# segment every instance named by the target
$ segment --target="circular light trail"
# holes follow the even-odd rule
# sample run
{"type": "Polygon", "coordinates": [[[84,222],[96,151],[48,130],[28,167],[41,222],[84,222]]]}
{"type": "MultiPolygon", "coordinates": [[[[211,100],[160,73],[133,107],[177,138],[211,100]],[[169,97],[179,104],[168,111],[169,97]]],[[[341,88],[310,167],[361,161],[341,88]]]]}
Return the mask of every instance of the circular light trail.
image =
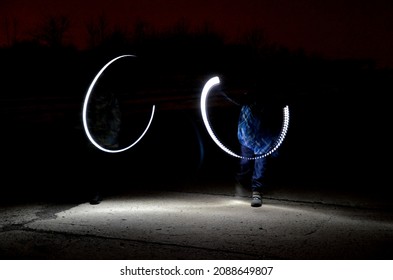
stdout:
{"type": "Polygon", "coordinates": [[[212,88],[220,83],[219,77],[214,77],[207,81],[202,91],[200,105],[202,117],[203,121],[208,132],[210,136],[217,145],[224,151],[230,155],[234,156],[234,157],[246,159],[253,160],[269,156],[275,151],[277,150],[284,140],[287,133],[288,128],[289,124],[289,109],[287,105],[283,109],[284,118],[283,119],[283,124],[280,135],[277,139],[273,148],[265,153],[257,155],[254,157],[244,157],[237,154],[228,148],[222,143],[220,141],[215,134],[212,129],[209,122],[207,114],[206,105],[206,101],[209,93],[212,88]]]}
{"type": "Polygon", "coordinates": [[[148,130],[150,126],[154,116],[155,110],[155,105],[153,105],[151,114],[150,119],[145,129],[138,139],[130,145],[126,147],[121,149],[117,149],[113,150],[104,148],[95,141],[90,132],[87,123],[87,109],[90,97],[95,85],[100,77],[107,68],[114,62],[122,58],[129,57],[136,57],[133,55],[123,55],[115,58],[108,62],[97,74],[90,85],[86,94],[83,106],[82,117],[83,124],[85,132],[88,138],[93,145],[99,149],[105,152],[110,153],[117,153],[125,151],[129,149],[139,142],[143,137],[148,130]]]}

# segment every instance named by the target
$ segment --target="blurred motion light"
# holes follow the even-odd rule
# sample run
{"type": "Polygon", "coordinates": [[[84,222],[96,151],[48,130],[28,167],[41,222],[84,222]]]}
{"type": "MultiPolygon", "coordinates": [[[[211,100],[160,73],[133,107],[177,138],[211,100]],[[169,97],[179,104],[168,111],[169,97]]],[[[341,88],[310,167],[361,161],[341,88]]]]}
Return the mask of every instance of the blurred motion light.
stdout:
{"type": "Polygon", "coordinates": [[[254,157],[244,157],[235,153],[228,148],[223,144],[222,144],[213,131],[210,125],[207,114],[206,105],[206,101],[209,93],[212,88],[220,83],[219,77],[214,77],[207,81],[202,91],[200,105],[202,117],[203,121],[208,132],[210,136],[217,145],[223,150],[227,153],[235,157],[253,160],[269,156],[275,151],[277,150],[284,140],[287,133],[288,128],[289,124],[289,109],[287,105],[283,109],[284,118],[283,119],[283,124],[280,135],[277,139],[275,144],[272,149],[262,154],[257,155],[254,157]]]}
{"type": "Polygon", "coordinates": [[[93,145],[99,149],[105,152],[112,153],[117,153],[125,151],[129,149],[139,142],[143,137],[148,130],[150,126],[154,116],[155,109],[155,105],[153,105],[152,110],[151,116],[146,128],[136,141],[130,145],[124,148],[120,149],[113,150],[111,149],[107,149],[98,144],[94,139],[90,133],[87,123],[87,108],[91,94],[93,90],[95,85],[102,74],[113,62],[122,58],[129,57],[136,57],[133,55],[123,55],[115,58],[108,62],[98,73],[93,80],[88,89],[84,102],[83,106],[82,119],[85,132],[88,138],[93,145]]]}

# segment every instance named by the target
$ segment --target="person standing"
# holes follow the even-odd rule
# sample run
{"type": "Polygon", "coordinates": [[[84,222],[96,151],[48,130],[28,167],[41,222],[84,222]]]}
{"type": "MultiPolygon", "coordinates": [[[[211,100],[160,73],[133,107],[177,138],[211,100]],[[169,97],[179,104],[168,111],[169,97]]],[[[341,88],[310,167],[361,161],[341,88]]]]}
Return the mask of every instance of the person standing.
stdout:
{"type": "MultiPolygon", "coordinates": [[[[119,146],[119,137],[121,125],[121,114],[119,102],[115,94],[109,91],[98,92],[98,93],[92,97],[89,113],[89,123],[92,136],[99,145],[106,149],[117,149],[119,146]]],[[[114,169],[116,165],[114,154],[109,154],[98,149],[89,143],[90,154],[92,165],[92,171],[95,173],[91,175],[92,180],[89,183],[89,202],[93,205],[99,204],[103,198],[103,192],[106,187],[111,185],[113,177],[116,173],[114,169]]]]}
{"type": "Polygon", "coordinates": [[[240,187],[251,191],[251,207],[261,207],[263,193],[266,187],[266,169],[271,158],[279,156],[277,150],[267,156],[261,156],[272,150],[275,146],[279,137],[282,128],[283,114],[283,104],[273,97],[261,89],[252,88],[252,89],[235,98],[223,93],[225,97],[235,104],[241,106],[238,122],[237,131],[237,136],[240,146],[240,160],[238,170],[236,173],[235,178],[240,187]]]}

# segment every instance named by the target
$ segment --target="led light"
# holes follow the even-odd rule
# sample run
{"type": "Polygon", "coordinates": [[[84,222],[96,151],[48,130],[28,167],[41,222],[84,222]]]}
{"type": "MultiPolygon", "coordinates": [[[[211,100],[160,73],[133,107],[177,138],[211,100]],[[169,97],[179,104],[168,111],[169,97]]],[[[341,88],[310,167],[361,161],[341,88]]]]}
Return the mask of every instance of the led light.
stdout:
{"type": "Polygon", "coordinates": [[[88,89],[84,102],[83,106],[82,119],[85,132],[88,138],[93,145],[99,149],[105,152],[112,153],[117,153],[125,151],[129,149],[139,142],[143,137],[148,130],[150,126],[154,116],[155,109],[155,105],[153,105],[151,114],[150,119],[145,129],[138,139],[130,145],[124,148],[120,149],[113,150],[111,149],[107,149],[98,144],[94,139],[90,133],[87,123],[87,109],[89,101],[90,96],[93,90],[95,85],[102,74],[113,62],[122,58],[129,57],[136,57],[133,55],[123,55],[115,58],[108,62],[98,73],[93,80],[88,89]]]}
{"type": "Polygon", "coordinates": [[[262,154],[257,155],[254,157],[244,157],[237,154],[228,148],[223,144],[222,144],[213,131],[210,125],[207,114],[206,106],[208,95],[211,89],[217,85],[221,83],[218,77],[214,77],[207,81],[202,91],[201,96],[200,106],[201,110],[202,118],[206,128],[210,136],[217,145],[224,151],[230,155],[238,158],[242,158],[246,159],[253,160],[269,156],[275,151],[277,150],[284,140],[286,136],[289,124],[289,107],[285,106],[283,109],[284,118],[283,119],[283,124],[280,135],[277,139],[275,144],[272,149],[262,154]]]}

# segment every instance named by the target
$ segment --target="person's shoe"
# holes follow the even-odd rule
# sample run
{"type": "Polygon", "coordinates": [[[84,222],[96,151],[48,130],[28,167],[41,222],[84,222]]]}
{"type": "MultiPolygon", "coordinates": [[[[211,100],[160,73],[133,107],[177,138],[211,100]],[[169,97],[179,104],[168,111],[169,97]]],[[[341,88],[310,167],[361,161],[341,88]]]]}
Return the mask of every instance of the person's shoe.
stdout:
{"type": "Polygon", "coordinates": [[[100,204],[100,203],[102,200],[102,198],[100,194],[98,193],[97,193],[90,199],[90,203],[91,205],[95,205],[100,204]]]}
{"type": "Polygon", "coordinates": [[[262,205],[262,196],[260,192],[253,192],[252,194],[251,207],[261,207],[262,205]]]}

